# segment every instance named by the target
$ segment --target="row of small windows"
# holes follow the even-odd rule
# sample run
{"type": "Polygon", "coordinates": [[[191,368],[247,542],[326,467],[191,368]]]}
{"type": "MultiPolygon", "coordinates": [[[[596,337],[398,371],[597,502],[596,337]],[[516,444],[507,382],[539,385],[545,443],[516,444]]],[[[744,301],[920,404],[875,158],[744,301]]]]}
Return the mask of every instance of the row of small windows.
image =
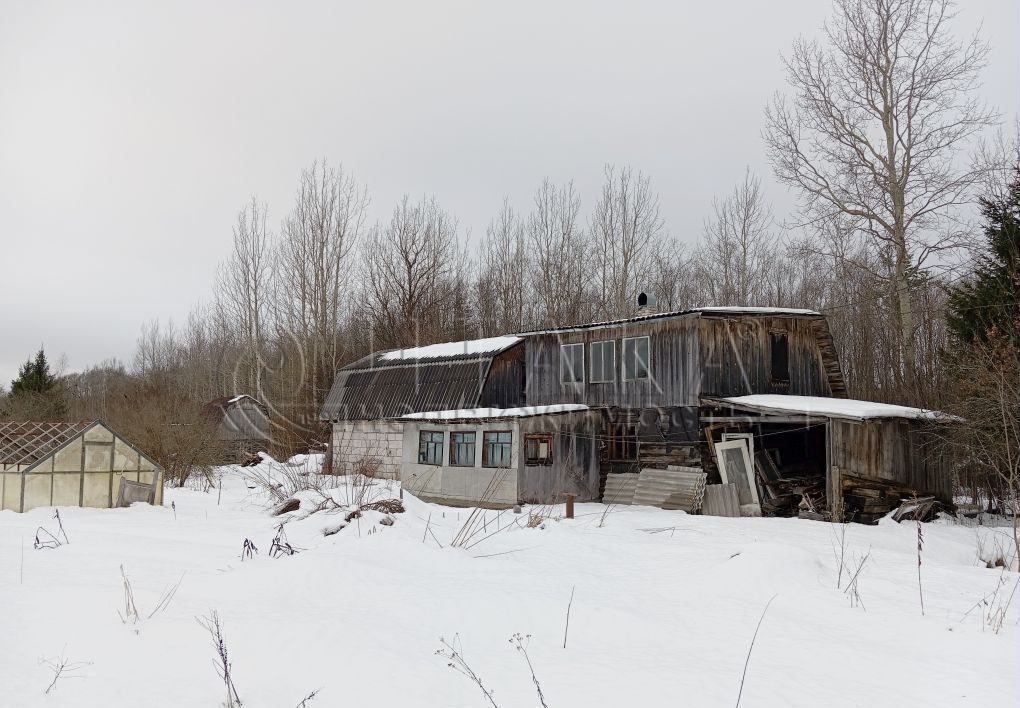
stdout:
{"type": "MultiPolygon", "coordinates": [[[[483,433],[483,446],[482,459],[484,467],[509,467],[511,463],[512,431],[492,431],[483,433]]],[[[450,436],[450,466],[474,466],[476,457],[476,433],[472,431],[451,431],[450,436]]],[[[525,446],[524,453],[526,465],[551,465],[553,461],[553,435],[541,433],[524,435],[525,446]]],[[[420,431],[418,460],[420,464],[442,465],[444,444],[444,433],[440,431],[420,431]]]]}
{"type": "MultiPolygon", "coordinates": [[[[650,345],[648,336],[622,339],[622,381],[647,380],[650,376],[650,345]]],[[[589,349],[590,368],[588,382],[593,383],[604,383],[615,382],[617,377],[616,356],[616,340],[590,342],[589,349]]],[[[583,383],[585,379],[585,343],[561,345],[561,356],[560,365],[561,381],[565,383],[583,383]]]]}

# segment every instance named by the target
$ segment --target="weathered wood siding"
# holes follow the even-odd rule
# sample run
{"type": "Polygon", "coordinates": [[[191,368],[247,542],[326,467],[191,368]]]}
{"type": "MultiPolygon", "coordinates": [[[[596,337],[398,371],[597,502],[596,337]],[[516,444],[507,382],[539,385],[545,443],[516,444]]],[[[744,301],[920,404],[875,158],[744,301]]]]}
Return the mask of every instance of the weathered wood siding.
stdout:
{"type": "Polygon", "coordinates": [[[824,321],[818,316],[717,315],[703,314],[682,317],[623,323],[587,329],[569,330],[529,336],[526,341],[526,401],[531,405],[562,403],[582,403],[595,407],[616,407],[630,409],[673,407],[698,407],[700,396],[729,396],[762,393],[827,396],[835,393],[830,382],[840,378],[837,365],[823,356],[818,323],[824,321]],[[622,381],[622,338],[649,336],[650,379],[638,381],[622,381]],[[616,341],[616,381],[602,383],[590,382],[591,343],[608,340],[616,341]],[[585,343],[585,382],[565,383],[560,381],[560,346],[585,343]],[[772,375],[770,333],[786,333],[788,346],[789,381],[778,381],[772,375]]]}
{"type": "Polygon", "coordinates": [[[226,406],[219,432],[220,439],[228,441],[268,441],[270,437],[270,421],[264,409],[256,402],[248,398],[243,398],[226,406]]]}
{"type": "Polygon", "coordinates": [[[867,421],[862,423],[833,419],[830,424],[831,438],[831,464],[841,475],[888,482],[915,490],[919,494],[935,494],[941,501],[950,502],[952,495],[952,470],[950,457],[920,422],[904,420],[867,421]]]}
{"type": "Polygon", "coordinates": [[[545,504],[563,503],[567,494],[574,494],[578,501],[590,501],[599,499],[599,456],[597,439],[601,433],[602,417],[600,413],[592,412],[539,416],[521,419],[520,424],[521,439],[518,443],[522,452],[518,486],[518,494],[521,501],[526,503],[545,504]],[[553,435],[553,461],[552,465],[528,466],[524,460],[524,436],[532,433],[547,433],[553,435]]]}
{"type": "Polygon", "coordinates": [[[768,393],[815,396],[827,396],[832,394],[821,352],[815,324],[817,317],[771,317],[759,316],[723,317],[703,315],[698,321],[700,365],[699,392],[706,396],[731,396],[768,393]],[[770,372],[771,358],[770,335],[773,331],[787,334],[789,373],[789,381],[776,381],[770,372]]]}
{"type": "Polygon", "coordinates": [[[696,317],[634,322],[583,330],[534,335],[526,338],[526,399],[529,405],[542,405],[562,403],[582,403],[594,407],[648,408],[664,406],[698,406],[699,361],[696,317]],[[622,338],[649,336],[650,378],[643,380],[622,382],[622,338]],[[590,381],[590,343],[615,339],[616,381],[595,384],[590,381]],[[560,379],[560,345],[585,343],[585,381],[581,383],[562,383],[560,379]]]}
{"type": "Polygon", "coordinates": [[[479,407],[509,408],[525,405],[525,345],[520,343],[493,358],[479,398],[479,407]]]}

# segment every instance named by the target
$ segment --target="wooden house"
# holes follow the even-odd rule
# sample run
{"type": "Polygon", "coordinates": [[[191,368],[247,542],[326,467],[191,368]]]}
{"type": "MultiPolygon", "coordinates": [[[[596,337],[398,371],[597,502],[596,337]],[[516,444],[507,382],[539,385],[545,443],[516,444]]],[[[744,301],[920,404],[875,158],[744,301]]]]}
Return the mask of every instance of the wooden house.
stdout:
{"type": "Polygon", "coordinates": [[[811,402],[845,399],[846,387],[825,317],[810,310],[740,307],[708,307],[522,333],[516,335],[373,354],[340,370],[321,417],[333,423],[334,455],[349,462],[377,455],[385,474],[397,476],[429,498],[456,503],[556,503],[569,493],[581,500],[600,498],[614,474],[637,477],[645,470],[703,470],[709,483],[734,483],[743,513],[806,513],[839,518],[847,504],[858,518],[872,517],[909,494],[931,492],[948,501],[950,472],[947,456],[933,452],[924,429],[934,416],[914,408],[850,406],[861,418],[811,402]],[[479,453],[465,462],[456,456],[467,445],[480,445],[495,428],[510,432],[513,480],[486,470],[479,453]],[[562,450],[541,465],[527,465],[528,435],[551,435],[549,450],[562,450]],[[785,400],[786,406],[763,406],[754,396],[785,400]]]}
{"type": "Polygon", "coordinates": [[[269,413],[267,406],[251,396],[244,394],[229,396],[223,396],[208,402],[202,409],[202,414],[214,422],[217,427],[217,438],[222,443],[226,462],[241,462],[254,453],[267,450],[271,440],[271,431],[269,413]]]}

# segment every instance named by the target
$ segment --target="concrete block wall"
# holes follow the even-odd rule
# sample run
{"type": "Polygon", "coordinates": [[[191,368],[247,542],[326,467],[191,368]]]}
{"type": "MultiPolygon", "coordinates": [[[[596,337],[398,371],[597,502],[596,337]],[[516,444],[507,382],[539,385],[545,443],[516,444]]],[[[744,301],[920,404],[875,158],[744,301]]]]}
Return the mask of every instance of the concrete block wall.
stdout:
{"type": "Polygon", "coordinates": [[[364,421],[342,421],[333,424],[333,450],[334,468],[339,473],[351,473],[360,461],[368,459],[376,459],[379,463],[378,476],[399,479],[403,445],[403,424],[395,421],[387,420],[368,420],[364,421]]]}

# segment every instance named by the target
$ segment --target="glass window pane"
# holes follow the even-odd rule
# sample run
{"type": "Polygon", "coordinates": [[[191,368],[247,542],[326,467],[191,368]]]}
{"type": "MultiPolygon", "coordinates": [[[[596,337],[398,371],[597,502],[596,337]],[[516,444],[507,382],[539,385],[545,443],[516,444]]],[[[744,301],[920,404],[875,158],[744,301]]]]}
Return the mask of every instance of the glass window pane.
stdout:
{"type": "Polygon", "coordinates": [[[580,343],[578,344],[561,345],[561,381],[565,383],[578,383],[584,381],[584,345],[580,343]]]}
{"type": "Polygon", "coordinates": [[[596,342],[591,344],[591,371],[590,380],[593,382],[610,382],[615,380],[615,341],[609,341],[607,342],[596,342]]]}
{"type": "Polygon", "coordinates": [[[483,432],[483,467],[509,467],[511,463],[512,435],[511,431],[500,431],[496,432],[483,432]]]}
{"type": "Polygon", "coordinates": [[[419,436],[419,442],[418,461],[423,464],[438,465],[442,465],[443,433],[436,431],[420,431],[419,436]]]}
{"type": "Polygon", "coordinates": [[[625,380],[645,379],[649,378],[649,337],[644,337],[623,339],[623,374],[625,380]]]}
{"type": "Polygon", "coordinates": [[[451,432],[450,466],[474,466],[475,462],[476,436],[475,432],[451,432]]]}

